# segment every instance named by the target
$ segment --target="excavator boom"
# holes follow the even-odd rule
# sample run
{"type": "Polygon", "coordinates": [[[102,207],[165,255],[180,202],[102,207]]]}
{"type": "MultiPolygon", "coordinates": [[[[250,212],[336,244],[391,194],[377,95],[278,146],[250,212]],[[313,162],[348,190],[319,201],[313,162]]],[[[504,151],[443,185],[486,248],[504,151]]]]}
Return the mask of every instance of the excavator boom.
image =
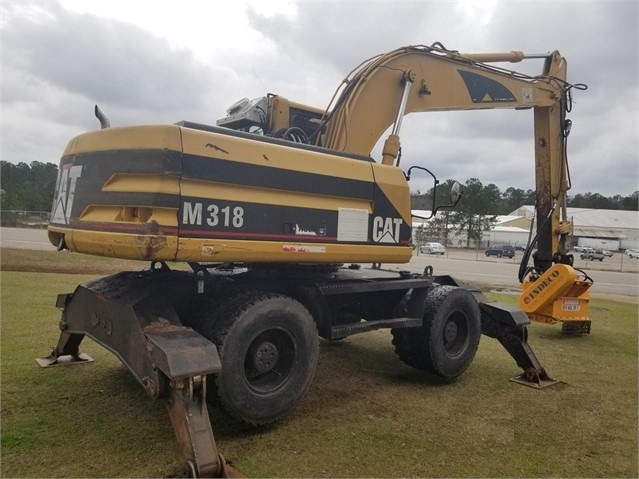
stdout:
{"type": "Polygon", "coordinates": [[[557,51],[543,56],[546,60],[542,72],[537,76],[529,76],[489,65],[485,62],[520,61],[526,59],[539,59],[542,55],[527,56],[520,52],[476,54],[462,54],[440,48],[421,46],[408,46],[371,58],[350,73],[335,94],[325,118],[326,134],[320,143],[328,148],[362,154],[370,154],[377,141],[388,128],[407,114],[417,112],[506,108],[511,109],[552,108],[560,101],[566,82],[566,62],[557,51]],[[398,107],[406,87],[410,89],[403,110],[398,107]]]}

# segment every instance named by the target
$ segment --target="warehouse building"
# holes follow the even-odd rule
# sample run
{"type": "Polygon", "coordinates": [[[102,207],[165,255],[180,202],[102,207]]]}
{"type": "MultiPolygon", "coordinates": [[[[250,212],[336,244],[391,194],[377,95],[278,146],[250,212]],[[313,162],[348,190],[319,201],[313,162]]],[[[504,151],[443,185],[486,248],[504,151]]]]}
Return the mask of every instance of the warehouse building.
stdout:
{"type": "MultiPolygon", "coordinates": [[[[573,224],[573,234],[568,243],[568,247],[581,246],[589,246],[616,251],[632,248],[639,249],[639,212],[623,210],[607,210],[584,208],[572,208],[567,209],[569,219],[573,224]]],[[[534,227],[532,232],[534,236],[536,226],[534,206],[522,206],[508,215],[498,216],[496,223],[490,231],[485,232],[481,244],[472,244],[467,246],[482,248],[496,244],[508,244],[525,246],[529,240],[531,223],[534,227]]],[[[418,218],[428,216],[430,211],[414,210],[413,215],[419,216],[413,218],[413,232],[421,224],[425,224],[429,221],[418,218]]],[[[449,233],[448,246],[466,246],[466,238],[455,235],[449,233]]],[[[431,238],[430,241],[441,241],[441,238],[431,238]]]]}
{"type": "MultiPolygon", "coordinates": [[[[567,210],[569,220],[573,223],[573,234],[569,246],[588,246],[616,251],[632,248],[639,248],[639,211],[611,210],[584,208],[569,208],[567,210]]],[[[529,222],[534,218],[534,206],[523,206],[511,214],[525,219],[529,222]]]]}

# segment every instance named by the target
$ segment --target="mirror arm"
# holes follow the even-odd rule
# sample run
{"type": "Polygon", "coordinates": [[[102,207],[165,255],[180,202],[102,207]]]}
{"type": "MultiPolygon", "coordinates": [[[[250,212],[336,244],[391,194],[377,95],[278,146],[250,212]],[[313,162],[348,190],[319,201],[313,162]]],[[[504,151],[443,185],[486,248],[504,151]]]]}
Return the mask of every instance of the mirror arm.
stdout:
{"type": "Polygon", "coordinates": [[[453,208],[459,201],[462,195],[461,186],[456,180],[451,191],[451,204],[436,206],[437,190],[437,186],[440,182],[432,172],[425,167],[417,166],[412,166],[405,172],[405,179],[410,182],[411,172],[414,169],[418,169],[427,172],[434,180],[432,205],[433,204],[430,216],[424,217],[417,215],[412,215],[415,217],[421,219],[430,219],[435,215],[440,208],[453,208]]]}

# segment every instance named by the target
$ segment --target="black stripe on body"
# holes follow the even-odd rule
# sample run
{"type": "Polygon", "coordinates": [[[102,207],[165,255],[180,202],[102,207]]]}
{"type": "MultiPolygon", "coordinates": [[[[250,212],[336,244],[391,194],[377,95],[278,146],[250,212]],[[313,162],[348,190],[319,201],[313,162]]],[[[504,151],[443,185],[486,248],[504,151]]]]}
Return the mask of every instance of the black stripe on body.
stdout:
{"type": "Polygon", "coordinates": [[[184,155],[183,162],[183,179],[189,179],[239,185],[258,188],[263,188],[349,198],[362,199],[371,199],[373,194],[373,182],[358,180],[295,170],[284,169],[201,156],[189,155],[184,155]]]}
{"type": "Polygon", "coordinates": [[[304,208],[294,206],[278,205],[187,197],[182,199],[178,220],[179,224],[180,237],[189,238],[215,237],[254,240],[277,240],[319,242],[335,242],[337,238],[337,227],[338,211],[304,208]]]}
{"type": "MultiPolygon", "coordinates": [[[[211,185],[211,198],[182,197],[168,193],[103,191],[103,187],[114,174],[151,175],[165,175],[178,180],[182,178],[231,184],[255,188],[267,188],[282,191],[282,201],[287,202],[286,191],[315,194],[335,199],[329,203],[339,205],[339,198],[358,199],[373,202],[374,209],[367,226],[367,238],[371,242],[372,218],[379,217],[396,219],[402,217],[380,188],[372,182],[286,169],[268,167],[194,155],[183,155],[179,152],[153,149],[149,150],[117,150],[80,154],[64,158],[60,164],[82,166],[82,174],[76,181],[71,213],[70,226],[74,228],[126,232],[139,234],[150,233],[148,227],[116,221],[103,223],[79,221],[78,218],[89,205],[127,206],[175,208],[181,237],[231,237],[241,239],[272,239],[332,242],[337,242],[338,211],[334,209],[305,208],[289,204],[275,205],[237,201],[215,199],[215,184],[211,185]],[[194,212],[185,222],[185,203],[193,205],[201,203],[201,216],[199,225],[194,212]],[[212,213],[218,214],[218,223],[213,224],[212,213]],[[242,218],[233,215],[242,207],[242,218]],[[217,205],[217,213],[210,209],[211,205],[217,205]]],[[[410,239],[410,225],[402,223],[394,242],[405,245],[410,239]]],[[[175,234],[175,227],[165,227],[164,234],[175,234]]],[[[53,222],[64,227],[69,225],[53,222]]]]}

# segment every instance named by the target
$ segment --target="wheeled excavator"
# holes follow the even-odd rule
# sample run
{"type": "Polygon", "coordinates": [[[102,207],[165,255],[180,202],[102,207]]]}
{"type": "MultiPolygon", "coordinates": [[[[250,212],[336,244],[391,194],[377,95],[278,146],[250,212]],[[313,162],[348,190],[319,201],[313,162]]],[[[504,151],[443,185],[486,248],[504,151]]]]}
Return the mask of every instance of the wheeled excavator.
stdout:
{"type": "Polygon", "coordinates": [[[48,235],[56,247],[81,253],[146,261],[148,269],[127,271],[79,285],[73,293],[58,295],[57,306],[62,309],[59,343],[41,365],[88,360],[78,347],[86,335],[115,354],[152,398],[168,398],[168,411],[184,460],[183,473],[193,476],[222,476],[229,473],[217,449],[205,403],[207,399],[239,421],[253,425],[272,423],[284,415],[302,398],[311,383],[318,358],[318,337],[333,341],[380,328],[390,329],[396,354],[405,364],[451,381],[466,370],[474,358],[481,333],[500,341],[522,370],[516,381],[539,388],[553,383],[526,341],[529,320],[587,322],[588,289],[592,281],[576,272],[564,245],[572,227],[566,215],[568,113],[573,85],[566,81],[566,61],[558,52],[530,55],[521,52],[466,54],[436,45],[408,46],[366,60],[346,77],[326,109],[313,108],[276,95],[236,102],[215,126],[185,121],[164,125],[113,127],[97,105],[95,112],[103,128],[72,138],[62,156],[48,235]],[[414,112],[507,108],[533,111],[538,222],[533,266],[522,265],[520,309],[488,299],[478,288],[427,267],[420,273],[383,269],[380,264],[406,264],[412,255],[409,177],[417,171],[432,175],[434,192],[439,180],[423,165],[400,168],[400,130],[403,117],[414,112]],[[544,65],[540,75],[530,76],[503,68],[497,64],[540,58],[544,65]],[[389,130],[379,160],[370,157],[376,143],[389,130]]]}

